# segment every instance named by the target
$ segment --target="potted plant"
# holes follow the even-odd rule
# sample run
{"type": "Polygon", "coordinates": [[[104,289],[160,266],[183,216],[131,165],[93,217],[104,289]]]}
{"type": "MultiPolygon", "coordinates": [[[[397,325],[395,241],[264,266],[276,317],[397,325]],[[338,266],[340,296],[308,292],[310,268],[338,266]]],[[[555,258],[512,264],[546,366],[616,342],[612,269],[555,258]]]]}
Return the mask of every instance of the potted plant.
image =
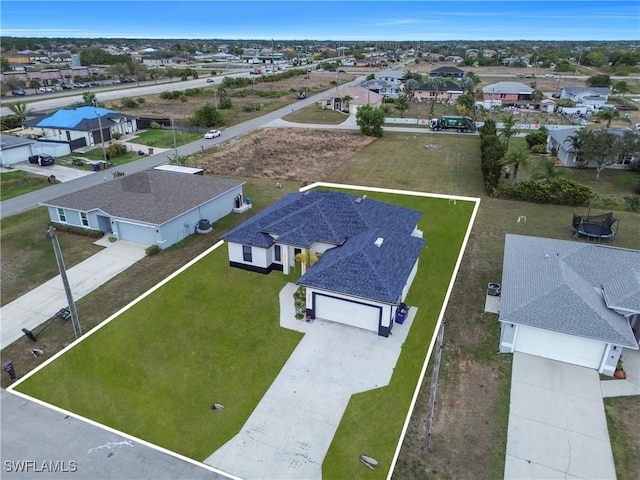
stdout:
{"type": "Polygon", "coordinates": [[[622,358],[620,358],[617,364],[616,369],[614,372],[614,377],[617,378],[624,379],[626,378],[626,374],[623,369],[623,363],[622,358]]]}

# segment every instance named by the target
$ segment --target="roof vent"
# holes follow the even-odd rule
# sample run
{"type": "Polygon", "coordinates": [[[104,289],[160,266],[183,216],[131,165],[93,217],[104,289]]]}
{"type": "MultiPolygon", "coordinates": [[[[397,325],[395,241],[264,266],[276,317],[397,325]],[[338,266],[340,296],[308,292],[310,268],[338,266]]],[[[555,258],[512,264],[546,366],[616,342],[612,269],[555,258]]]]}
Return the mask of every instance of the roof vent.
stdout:
{"type": "Polygon", "coordinates": [[[374,243],[377,247],[381,247],[381,246],[383,242],[383,239],[384,238],[380,237],[379,238],[378,237],[374,243]]]}

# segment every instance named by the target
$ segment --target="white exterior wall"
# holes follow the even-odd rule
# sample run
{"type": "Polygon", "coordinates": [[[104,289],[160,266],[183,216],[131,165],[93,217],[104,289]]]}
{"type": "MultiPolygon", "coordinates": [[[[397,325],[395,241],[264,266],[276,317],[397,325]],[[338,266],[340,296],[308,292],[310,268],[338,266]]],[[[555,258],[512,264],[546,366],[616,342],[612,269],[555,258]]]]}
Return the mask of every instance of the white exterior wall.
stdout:
{"type": "Polygon", "coordinates": [[[244,261],[243,256],[243,245],[229,242],[228,247],[229,261],[232,262],[255,266],[261,268],[266,268],[271,264],[267,262],[269,257],[268,250],[252,246],[252,262],[250,263],[244,261]]]}
{"type": "Polygon", "coordinates": [[[84,138],[87,145],[93,145],[93,139],[89,136],[89,132],[83,132],[74,130],[70,130],[49,128],[41,128],[44,134],[44,138],[48,140],[53,140],[65,142],[72,141],[82,138],[84,138]],[[67,138],[67,131],[69,134],[69,138],[67,138]]]}
{"type": "Polygon", "coordinates": [[[7,166],[26,161],[28,161],[28,157],[32,155],[32,144],[28,144],[16,147],[8,149],[4,149],[0,150],[0,166],[7,166]]]}
{"type": "Polygon", "coordinates": [[[402,303],[405,300],[411,287],[413,281],[417,273],[419,260],[416,260],[411,272],[408,277],[404,287],[403,288],[400,300],[402,303]]]}

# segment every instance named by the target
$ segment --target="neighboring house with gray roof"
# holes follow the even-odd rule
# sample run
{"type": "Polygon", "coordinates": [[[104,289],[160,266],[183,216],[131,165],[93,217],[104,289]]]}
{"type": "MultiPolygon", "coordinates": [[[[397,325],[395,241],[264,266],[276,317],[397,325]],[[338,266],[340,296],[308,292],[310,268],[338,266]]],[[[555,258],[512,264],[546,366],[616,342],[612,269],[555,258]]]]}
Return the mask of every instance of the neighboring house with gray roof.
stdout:
{"type": "Polygon", "coordinates": [[[306,313],[309,318],[320,318],[369,330],[386,337],[391,333],[398,305],[405,300],[418,268],[418,260],[424,245],[421,232],[417,227],[421,212],[351,194],[320,190],[288,195],[222,237],[228,244],[230,266],[261,273],[269,273],[275,269],[287,275],[294,269],[297,255],[301,253],[319,254],[320,259],[309,268],[302,266],[302,276],[297,283],[306,288],[306,313]]]}
{"type": "Polygon", "coordinates": [[[25,124],[41,129],[44,136],[40,139],[48,141],[68,143],[72,151],[86,146],[91,146],[111,140],[115,133],[123,135],[137,131],[136,117],[131,116],[100,107],[88,106],[84,106],[71,109],[61,109],[43,118],[38,118],[25,124]]]}
{"type": "Polygon", "coordinates": [[[612,376],[623,348],[637,350],[640,337],[640,251],[569,241],[507,234],[505,240],[499,319],[501,330],[499,349],[503,353],[521,352],[595,369],[604,374],[612,376]]]}
{"type": "Polygon", "coordinates": [[[99,230],[118,239],[149,245],[156,245],[164,249],[195,233],[200,220],[207,220],[212,224],[238,207],[238,197],[242,198],[242,182],[234,180],[156,170],[152,169],[121,177],[66,195],[51,200],[43,204],[48,208],[51,221],[90,230],[99,230]]]}
{"type": "Polygon", "coordinates": [[[427,101],[434,102],[446,102],[448,103],[455,102],[464,92],[461,86],[454,82],[449,80],[442,79],[442,82],[438,82],[433,80],[421,85],[415,89],[413,98],[419,102],[427,101]]]}
{"type": "Polygon", "coordinates": [[[565,87],[561,90],[561,98],[570,100],[579,105],[601,105],[606,103],[611,92],[611,89],[607,87],[588,87],[571,86],[565,87]]]}
{"type": "Polygon", "coordinates": [[[34,155],[34,148],[36,141],[29,138],[19,137],[2,133],[0,133],[0,166],[5,167],[28,160],[29,156],[34,155]]]}
{"type": "Polygon", "coordinates": [[[450,78],[455,78],[460,79],[464,77],[465,73],[463,70],[453,66],[443,66],[432,70],[429,74],[430,77],[436,77],[440,76],[450,78]]]}
{"type": "Polygon", "coordinates": [[[361,83],[360,86],[378,94],[382,95],[389,98],[398,98],[402,91],[402,84],[395,83],[377,79],[372,79],[361,83]]]}
{"type": "Polygon", "coordinates": [[[400,70],[390,70],[386,69],[388,70],[383,70],[379,72],[374,72],[374,78],[378,80],[383,80],[389,82],[394,83],[398,85],[402,84],[404,80],[405,72],[400,70]]]}
{"type": "Polygon", "coordinates": [[[524,102],[530,102],[533,98],[534,89],[520,82],[510,82],[500,82],[484,86],[482,89],[484,103],[494,105],[503,105],[505,106],[521,104],[524,102]]]}

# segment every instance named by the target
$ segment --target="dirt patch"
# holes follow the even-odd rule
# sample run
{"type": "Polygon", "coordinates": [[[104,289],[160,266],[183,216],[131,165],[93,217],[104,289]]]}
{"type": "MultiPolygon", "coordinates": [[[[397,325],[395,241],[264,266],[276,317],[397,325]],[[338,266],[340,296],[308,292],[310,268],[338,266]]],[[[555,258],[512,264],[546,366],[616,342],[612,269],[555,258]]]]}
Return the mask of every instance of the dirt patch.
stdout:
{"type": "Polygon", "coordinates": [[[247,136],[240,141],[218,151],[210,150],[193,156],[194,163],[201,168],[205,168],[208,173],[219,175],[256,177],[283,180],[307,181],[311,182],[327,180],[330,173],[347,160],[355,153],[374,141],[374,137],[366,137],[358,132],[304,129],[268,129],[247,136]]]}

